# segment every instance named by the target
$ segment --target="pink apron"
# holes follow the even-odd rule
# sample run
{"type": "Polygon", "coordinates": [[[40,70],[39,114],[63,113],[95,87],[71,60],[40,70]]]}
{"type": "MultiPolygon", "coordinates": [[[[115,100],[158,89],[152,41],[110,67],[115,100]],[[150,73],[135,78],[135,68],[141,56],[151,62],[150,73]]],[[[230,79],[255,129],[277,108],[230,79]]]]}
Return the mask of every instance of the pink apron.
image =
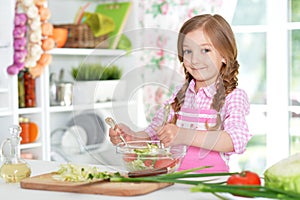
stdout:
{"type": "MultiPolygon", "coordinates": [[[[182,161],[181,165],[178,170],[184,170],[197,167],[204,166],[212,166],[212,167],[199,171],[200,172],[212,173],[215,172],[228,172],[229,170],[228,164],[228,160],[224,154],[224,153],[204,149],[197,147],[189,146],[186,155],[182,161]]],[[[207,122],[209,126],[213,126],[216,122],[217,111],[213,110],[194,109],[188,108],[182,108],[180,112],[178,113],[177,126],[184,128],[199,130],[206,130],[205,123],[207,122]]]]}

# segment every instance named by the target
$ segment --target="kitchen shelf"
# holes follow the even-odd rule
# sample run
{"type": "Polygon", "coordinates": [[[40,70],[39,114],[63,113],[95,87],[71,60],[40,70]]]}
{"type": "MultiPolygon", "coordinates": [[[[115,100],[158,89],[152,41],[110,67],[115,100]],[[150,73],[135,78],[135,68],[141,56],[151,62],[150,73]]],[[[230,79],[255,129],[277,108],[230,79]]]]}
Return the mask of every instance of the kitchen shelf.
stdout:
{"type": "Polygon", "coordinates": [[[72,105],[70,106],[51,106],[49,109],[49,111],[54,113],[55,112],[68,112],[73,111],[74,107],[72,105]]]}
{"type": "Polygon", "coordinates": [[[34,114],[39,113],[43,110],[39,107],[35,107],[31,108],[20,108],[18,111],[19,114],[34,114]]]}
{"type": "Polygon", "coordinates": [[[117,102],[107,102],[91,104],[83,105],[59,106],[51,106],[49,110],[51,113],[60,112],[68,112],[76,110],[81,110],[98,109],[111,108],[112,106],[112,105],[117,107],[120,106],[124,106],[128,105],[128,102],[123,101],[119,101],[117,102]]]}
{"type": "Polygon", "coordinates": [[[125,55],[127,51],[115,49],[92,49],[74,48],[56,48],[49,51],[49,53],[53,55],[68,55],[72,56],[81,55],[86,55],[103,56],[114,56],[125,55]]]}
{"type": "Polygon", "coordinates": [[[20,147],[21,150],[34,148],[41,147],[42,147],[42,143],[40,142],[33,142],[35,143],[21,144],[20,147]]]}
{"type": "Polygon", "coordinates": [[[10,116],[14,113],[12,111],[6,108],[0,108],[0,117],[3,117],[10,116]]]}

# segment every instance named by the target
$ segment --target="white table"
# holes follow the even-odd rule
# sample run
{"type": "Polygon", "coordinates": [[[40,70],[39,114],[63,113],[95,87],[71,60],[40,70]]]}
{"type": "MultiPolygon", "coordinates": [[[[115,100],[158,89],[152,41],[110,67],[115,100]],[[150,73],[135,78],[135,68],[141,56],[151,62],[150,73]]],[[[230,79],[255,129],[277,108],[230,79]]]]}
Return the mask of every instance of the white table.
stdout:
{"type": "MultiPolygon", "coordinates": [[[[3,179],[0,179],[0,194],[1,198],[6,197],[10,200],[15,200],[19,199],[26,200],[70,200],[77,200],[86,199],[91,200],[95,199],[100,200],[106,199],[111,200],[123,199],[150,200],[168,199],[175,200],[175,199],[182,200],[205,200],[218,199],[213,195],[208,193],[204,193],[198,192],[194,193],[190,192],[190,188],[193,186],[181,184],[175,184],[166,188],[145,195],[137,196],[124,197],[116,196],[85,194],[52,191],[34,190],[24,189],[20,187],[19,183],[5,183],[3,179]]],[[[27,160],[31,168],[32,172],[31,176],[33,176],[50,172],[55,171],[59,168],[60,162],[52,162],[36,160],[27,160]]]]}

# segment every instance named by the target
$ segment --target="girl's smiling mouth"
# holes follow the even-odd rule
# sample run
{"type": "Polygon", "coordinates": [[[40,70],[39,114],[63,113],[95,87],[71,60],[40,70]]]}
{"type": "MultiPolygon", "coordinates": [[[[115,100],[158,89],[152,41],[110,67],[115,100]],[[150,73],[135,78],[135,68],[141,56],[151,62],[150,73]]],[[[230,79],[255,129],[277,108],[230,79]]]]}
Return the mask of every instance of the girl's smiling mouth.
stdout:
{"type": "Polygon", "coordinates": [[[203,70],[209,68],[206,66],[190,66],[190,69],[195,70],[203,70]]]}

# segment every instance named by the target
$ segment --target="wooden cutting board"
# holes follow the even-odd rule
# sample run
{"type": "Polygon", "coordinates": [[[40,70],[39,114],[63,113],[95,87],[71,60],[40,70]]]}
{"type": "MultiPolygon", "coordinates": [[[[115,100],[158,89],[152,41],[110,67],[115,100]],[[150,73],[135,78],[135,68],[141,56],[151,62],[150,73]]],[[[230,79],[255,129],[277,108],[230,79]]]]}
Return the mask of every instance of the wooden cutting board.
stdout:
{"type": "Polygon", "coordinates": [[[47,173],[49,174],[44,174],[23,179],[20,183],[21,188],[27,189],[42,190],[54,191],[69,192],[91,194],[99,194],[115,196],[134,196],[146,194],[166,187],[172,185],[172,183],[155,183],[145,182],[141,183],[127,182],[109,182],[107,181],[95,183],[90,184],[78,185],[78,183],[66,182],[59,181],[52,178],[53,173],[47,173]]]}

